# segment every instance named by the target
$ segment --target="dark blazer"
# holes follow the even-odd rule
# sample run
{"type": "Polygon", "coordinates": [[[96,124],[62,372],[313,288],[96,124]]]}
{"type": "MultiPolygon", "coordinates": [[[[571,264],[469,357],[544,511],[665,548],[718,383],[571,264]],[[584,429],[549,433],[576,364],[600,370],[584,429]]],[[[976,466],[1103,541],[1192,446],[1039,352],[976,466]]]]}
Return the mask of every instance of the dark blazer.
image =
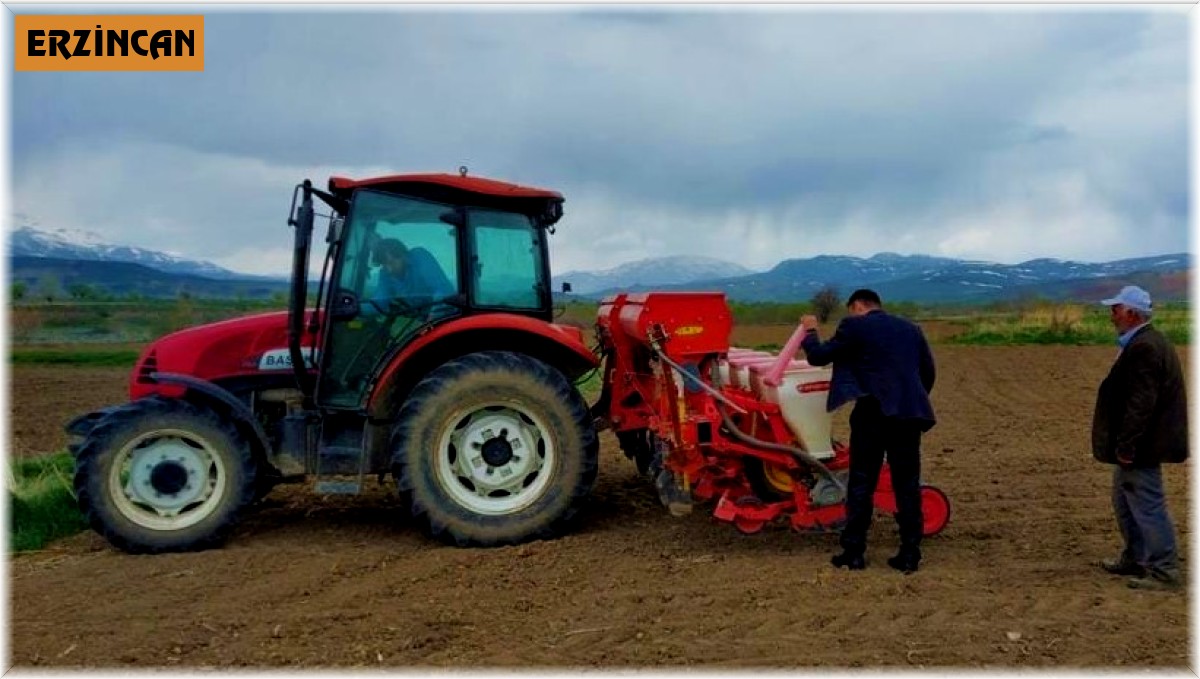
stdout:
{"type": "Polygon", "coordinates": [[[1094,457],[1101,462],[1118,463],[1118,454],[1132,461],[1134,467],[1151,467],[1165,462],[1174,463],[1185,461],[1188,456],[1187,404],[1183,372],[1176,350],[1157,329],[1148,325],[1136,333],[1120,354],[1099,388],[1093,420],[1092,439],[1094,457]]]}
{"type": "Polygon", "coordinates": [[[914,323],[878,309],[864,315],[846,317],[840,323],[833,337],[822,343],[815,332],[806,333],[801,345],[810,364],[819,366],[833,363],[833,374],[827,409],[831,412],[846,402],[869,395],[877,399],[885,416],[925,421],[925,431],[933,426],[935,418],[929,396],[934,384],[936,372],[930,348],[920,328],[914,323]]]}

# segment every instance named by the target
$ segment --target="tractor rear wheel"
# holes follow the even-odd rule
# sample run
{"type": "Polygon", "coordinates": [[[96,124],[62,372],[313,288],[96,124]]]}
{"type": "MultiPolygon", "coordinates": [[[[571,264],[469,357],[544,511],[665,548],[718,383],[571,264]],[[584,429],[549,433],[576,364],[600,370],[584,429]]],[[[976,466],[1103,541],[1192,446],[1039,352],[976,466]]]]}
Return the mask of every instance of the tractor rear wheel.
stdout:
{"type": "Polygon", "coordinates": [[[598,440],[584,399],[557,369],[524,354],[495,351],[466,354],[435,369],[415,387],[400,411],[392,442],[394,470],[402,496],[408,501],[411,515],[429,535],[459,546],[498,546],[561,535],[588,495],[597,476],[598,440]]]}
{"type": "Polygon", "coordinates": [[[184,400],[150,397],[117,408],[97,423],[81,444],[76,455],[74,486],[79,506],[91,527],[120,549],[134,554],[198,550],[219,544],[236,521],[244,507],[256,497],[256,468],[249,445],[234,427],[211,412],[184,400]]]}

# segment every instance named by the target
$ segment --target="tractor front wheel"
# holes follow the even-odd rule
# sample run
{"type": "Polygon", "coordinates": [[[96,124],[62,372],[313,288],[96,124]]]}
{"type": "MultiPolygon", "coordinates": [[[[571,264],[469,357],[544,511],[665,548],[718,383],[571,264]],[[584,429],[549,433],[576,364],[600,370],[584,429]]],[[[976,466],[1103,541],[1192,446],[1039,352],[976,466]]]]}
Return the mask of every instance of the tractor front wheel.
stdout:
{"type": "Polygon", "coordinates": [[[77,450],[74,483],[78,504],[90,526],[116,546],[130,553],[153,553],[204,549],[221,542],[244,508],[256,497],[256,468],[249,446],[235,428],[205,409],[182,400],[150,397],[117,408],[97,423],[77,450]]]}
{"type": "Polygon", "coordinates": [[[561,535],[592,489],[597,471],[598,441],[586,404],[570,382],[555,368],[524,354],[497,351],[467,354],[435,369],[416,386],[399,413],[393,437],[394,468],[402,496],[407,498],[412,515],[429,535],[460,546],[496,546],[561,535]]]}

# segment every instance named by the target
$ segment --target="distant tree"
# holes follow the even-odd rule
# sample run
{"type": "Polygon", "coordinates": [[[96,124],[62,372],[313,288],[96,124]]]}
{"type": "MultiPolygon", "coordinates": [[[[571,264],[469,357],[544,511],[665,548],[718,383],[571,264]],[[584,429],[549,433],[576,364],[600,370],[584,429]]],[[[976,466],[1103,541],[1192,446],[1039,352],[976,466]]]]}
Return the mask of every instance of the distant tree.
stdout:
{"type": "Polygon", "coordinates": [[[100,295],[98,291],[94,286],[84,283],[74,283],[69,286],[67,291],[70,297],[78,301],[93,301],[99,299],[100,295]]]}
{"type": "Polygon", "coordinates": [[[39,278],[37,290],[37,296],[43,299],[48,303],[52,303],[57,298],[62,296],[62,292],[61,285],[58,278],[52,275],[46,274],[39,278]]]}
{"type": "Polygon", "coordinates": [[[28,289],[28,285],[23,281],[16,281],[11,284],[10,291],[12,301],[20,301],[24,299],[28,289]]]}
{"type": "Polygon", "coordinates": [[[827,285],[818,290],[810,300],[813,310],[813,312],[821,323],[826,323],[830,318],[840,303],[840,299],[838,291],[836,287],[827,285]]]}

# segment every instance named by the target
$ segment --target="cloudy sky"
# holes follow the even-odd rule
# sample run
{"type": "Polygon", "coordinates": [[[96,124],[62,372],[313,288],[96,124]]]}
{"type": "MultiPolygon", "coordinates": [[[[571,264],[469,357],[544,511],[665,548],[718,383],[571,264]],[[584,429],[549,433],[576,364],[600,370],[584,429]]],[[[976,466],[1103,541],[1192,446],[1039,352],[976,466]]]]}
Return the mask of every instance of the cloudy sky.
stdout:
{"type": "MultiPolygon", "coordinates": [[[[112,242],[173,251],[245,272],[287,274],[291,236],[285,220],[292,187],[301,179],[454,170],[560,190],[566,197],[566,216],[552,242],[555,271],[602,269],[643,257],[683,254],[718,257],[762,270],[785,258],[828,254],[921,253],[1014,263],[1039,256],[1095,261],[1188,250],[1188,18],[1184,9],[968,8],[737,8],[561,7],[247,11],[173,6],[166,11],[205,13],[206,67],[203,73],[14,73],[11,88],[11,209],[25,223],[92,231],[112,242]]],[[[72,8],[7,5],[17,12],[110,12],[102,5],[72,8]]]]}

